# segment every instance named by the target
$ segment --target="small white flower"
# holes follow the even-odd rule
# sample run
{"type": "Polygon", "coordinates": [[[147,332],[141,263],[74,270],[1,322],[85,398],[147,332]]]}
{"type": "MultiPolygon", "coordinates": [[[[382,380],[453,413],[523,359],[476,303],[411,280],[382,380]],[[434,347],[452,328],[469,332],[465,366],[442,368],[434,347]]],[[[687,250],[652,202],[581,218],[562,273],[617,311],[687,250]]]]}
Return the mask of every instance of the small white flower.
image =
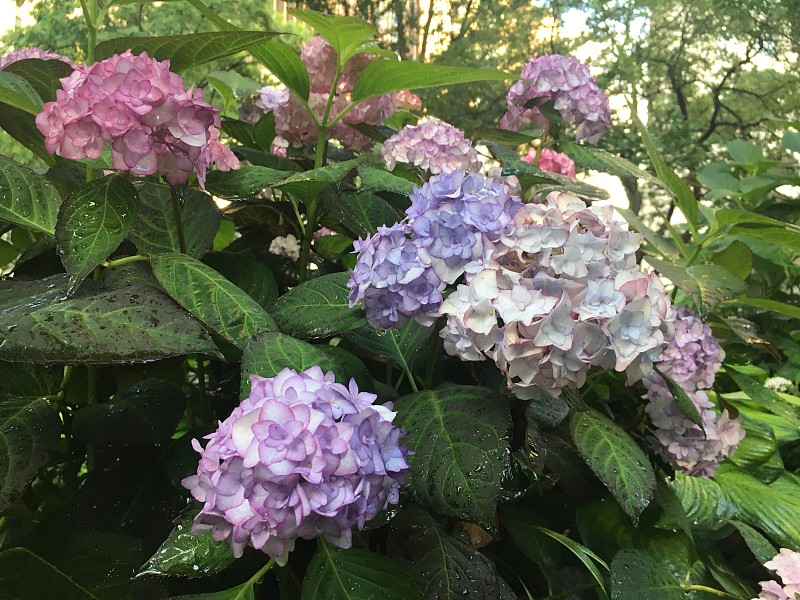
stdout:
{"type": "Polygon", "coordinates": [[[293,234],[289,234],[286,236],[279,236],[273,239],[269,247],[269,252],[289,259],[295,261],[299,259],[301,247],[299,240],[293,234]]]}

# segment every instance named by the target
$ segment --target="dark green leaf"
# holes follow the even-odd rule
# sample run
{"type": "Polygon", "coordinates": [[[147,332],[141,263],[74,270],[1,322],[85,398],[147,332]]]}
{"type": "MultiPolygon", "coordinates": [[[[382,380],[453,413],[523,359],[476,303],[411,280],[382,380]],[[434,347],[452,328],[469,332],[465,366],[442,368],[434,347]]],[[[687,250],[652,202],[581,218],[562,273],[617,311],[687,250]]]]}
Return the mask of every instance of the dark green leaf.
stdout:
{"type": "Polygon", "coordinates": [[[567,141],[561,141],[558,148],[566,153],[578,164],[586,168],[613,174],[619,177],[634,177],[662,187],[667,187],[664,183],[649,173],[623,158],[602,149],[574,143],[567,141]]]}
{"type": "MultiPolygon", "coordinates": [[[[173,212],[170,191],[162,188],[141,188],[139,211],[129,236],[140,253],[156,254],[166,252],[176,252],[180,250],[173,212]]],[[[221,219],[221,214],[210,195],[191,189],[187,191],[185,206],[182,210],[182,220],[184,228],[187,254],[198,258],[210,249],[221,219]]]]}
{"type": "Polygon", "coordinates": [[[360,305],[350,309],[348,299],[349,290],[346,285],[349,278],[348,273],[336,273],[315,278],[294,288],[279,298],[275,304],[270,308],[270,312],[284,333],[302,339],[309,339],[332,336],[354,328],[365,323],[360,305]]]}
{"type": "Polygon", "coordinates": [[[60,203],[60,198],[55,188],[42,176],[11,159],[0,155],[0,220],[5,221],[43,232],[52,236],[54,232],[60,203]]]}
{"type": "Polygon", "coordinates": [[[262,166],[252,166],[244,166],[239,169],[226,172],[218,171],[213,171],[208,174],[206,188],[210,193],[222,198],[249,198],[257,195],[265,189],[269,188],[286,179],[291,173],[262,166]]]}
{"type": "MultiPolygon", "coordinates": [[[[541,531],[539,527],[544,521],[540,515],[516,506],[502,506],[500,512],[501,522],[516,547],[527,557],[541,568],[542,572],[548,579],[561,561],[561,544],[541,531]]],[[[598,581],[603,581],[601,576],[598,581]]]]}
{"type": "Polygon", "coordinates": [[[407,457],[412,470],[405,487],[419,503],[436,514],[455,517],[473,522],[487,529],[495,529],[496,504],[504,471],[508,468],[510,415],[507,403],[497,394],[486,388],[450,385],[405,396],[397,402],[397,424],[407,432],[404,442],[414,454],[407,457]]]}
{"type": "Polygon", "coordinates": [[[668,483],[678,498],[689,521],[693,527],[700,529],[717,530],[726,525],[736,512],[736,507],[723,489],[713,479],[687,476],[677,472],[674,479],[668,483]]]}
{"type": "Polygon", "coordinates": [[[511,600],[517,597],[497,572],[495,565],[483,555],[459,539],[448,534],[442,526],[427,512],[412,503],[405,508],[391,521],[388,553],[411,578],[421,592],[424,599],[452,600],[456,598],[478,598],[511,600]]]}
{"type": "Polygon", "coordinates": [[[69,364],[108,364],[147,361],[161,358],[197,353],[213,356],[219,355],[213,343],[197,322],[165,295],[154,288],[141,284],[118,290],[80,293],[74,299],[62,300],[64,294],[58,289],[45,290],[46,286],[41,283],[42,291],[6,308],[0,315],[0,360],[19,362],[46,362],[69,364]]]}
{"type": "Polygon", "coordinates": [[[60,78],[68,77],[72,72],[72,68],[66,63],[60,60],[45,60],[32,58],[20,60],[10,64],[3,68],[3,72],[14,74],[26,80],[31,86],[42,101],[55,101],[56,91],[61,88],[60,78]]]}
{"type": "Polygon", "coordinates": [[[96,50],[97,60],[102,60],[130,49],[136,55],[145,52],[159,60],[169,60],[171,70],[176,72],[222,58],[260,45],[278,34],[273,32],[245,31],[220,31],[216,32],[205,32],[183,35],[152,37],[121,37],[98,43],[96,50]]]}
{"type": "Polygon", "coordinates": [[[728,231],[732,234],[742,234],[764,240],[773,244],[778,247],[786,247],[791,249],[796,252],[800,250],[800,232],[782,227],[754,227],[743,225],[735,225],[728,231]]]}
{"type": "Polygon", "coordinates": [[[371,97],[398,91],[447,86],[455,84],[485,81],[505,81],[517,78],[513,75],[496,69],[445,66],[402,61],[378,60],[369,63],[356,81],[353,92],[353,101],[360,102],[371,97]]]}
{"type": "Polygon", "coordinates": [[[250,255],[231,252],[213,252],[206,254],[203,258],[203,262],[218,272],[246,293],[265,309],[278,298],[278,289],[273,272],[260,261],[250,255]]]}
{"type": "Polygon", "coordinates": [[[56,164],[56,159],[44,148],[44,137],[37,127],[34,116],[22,110],[6,105],[0,104],[0,127],[12,137],[39,158],[46,164],[51,166],[56,164]]]}
{"type": "Polygon", "coordinates": [[[655,489],[655,477],[649,461],[644,453],[625,431],[608,418],[593,410],[575,412],[570,421],[571,434],[578,450],[591,469],[612,493],[626,513],[637,523],[640,514],[649,504],[655,489]]]}
{"type": "Polygon", "coordinates": [[[326,260],[334,262],[339,260],[344,253],[349,250],[352,252],[353,239],[344,235],[332,234],[330,235],[325,235],[314,241],[314,251],[319,255],[326,260]]]}
{"type": "Polygon", "coordinates": [[[291,194],[304,201],[314,198],[324,189],[330,185],[342,181],[358,164],[361,159],[353,159],[291,175],[273,186],[291,194]]]}
{"type": "Polygon", "coordinates": [[[389,359],[406,372],[410,372],[410,368],[420,349],[426,342],[433,332],[433,327],[424,327],[412,320],[402,329],[379,330],[368,326],[361,327],[345,332],[344,337],[364,350],[389,359]]]}
{"type": "Polygon", "coordinates": [[[721,228],[728,225],[743,225],[770,226],[778,228],[785,228],[785,224],[775,219],[753,212],[740,209],[720,209],[715,212],[716,228],[721,228]]]}
{"type": "Polygon", "coordinates": [[[697,281],[690,275],[686,269],[672,262],[649,257],[646,260],[658,273],[667,278],[678,288],[680,289],[693,299],[698,306],[700,305],[700,290],[697,281]]]}
{"type": "Polygon", "coordinates": [[[379,598],[385,600],[416,600],[420,597],[411,580],[396,564],[384,556],[364,550],[353,548],[346,550],[331,547],[320,538],[317,543],[317,550],[307,569],[302,588],[301,600],[317,600],[321,598],[328,600],[370,600],[379,598]]]}
{"type": "Polygon", "coordinates": [[[738,240],[735,240],[724,249],[714,254],[712,259],[715,264],[723,267],[741,279],[746,279],[750,274],[753,264],[753,254],[749,247],[744,243],[738,240]]]}
{"type": "Polygon", "coordinates": [[[194,577],[202,577],[215,574],[223,570],[233,562],[234,558],[230,545],[225,542],[214,542],[210,531],[197,536],[191,533],[193,520],[201,508],[194,504],[187,507],[175,521],[175,527],[153,556],[141,568],[140,575],[160,575],[194,577]]]}
{"type": "Polygon", "coordinates": [[[275,330],[277,326],[272,318],[258,303],[239,288],[210,267],[191,257],[180,253],[156,254],[150,260],[156,278],[170,296],[196,317],[208,328],[224,339],[243,349],[249,340],[258,333],[275,330]]]}
{"type": "Polygon", "coordinates": [[[407,179],[391,173],[385,170],[368,165],[361,165],[357,168],[360,180],[360,191],[389,191],[404,195],[409,195],[413,191],[414,183],[407,179]]]}
{"type": "Polygon", "coordinates": [[[61,260],[70,278],[68,293],[73,293],[87,275],[113,252],[125,238],[133,223],[138,207],[138,195],[135,187],[124,178],[114,175],[110,175],[90,182],[68,196],[60,208],[55,234],[61,260]]]}
{"type": "Polygon", "coordinates": [[[276,136],[274,112],[270,112],[260,118],[253,128],[253,138],[255,142],[260,148],[266,152],[271,152],[272,143],[276,136]]]}
{"type": "Polygon", "coordinates": [[[705,311],[708,312],[719,303],[729,299],[734,298],[745,290],[746,286],[744,281],[723,267],[713,264],[702,264],[689,267],[687,271],[697,282],[701,301],[705,311]]]}
{"type": "Polygon", "coordinates": [[[324,372],[333,371],[336,375],[337,381],[344,383],[348,381],[345,370],[342,365],[338,363],[334,357],[325,352],[322,346],[316,346],[280,333],[269,332],[253,338],[246,346],[243,354],[241,367],[242,379],[241,393],[244,397],[250,392],[249,374],[255,374],[264,377],[273,377],[285,368],[289,368],[299,372],[318,365],[324,372]]]}
{"type": "Polygon", "coordinates": [[[527,408],[526,414],[529,422],[533,421],[545,427],[555,427],[561,423],[566,418],[569,413],[569,406],[565,400],[560,396],[554,397],[546,392],[534,387],[535,396],[527,408]]]}
{"type": "Polygon", "coordinates": [[[734,520],[731,524],[738,530],[748,547],[759,562],[763,564],[773,559],[778,554],[773,545],[763,535],[753,528],[744,523],[734,520]]]}
{"type": "Polygon", "coordinates": [[[36,475],[39,469],[47,463],[50,453],[58,444],[61,427],[59,416],[46,399],[39,397],[13,397],[0,398],[0,512],[4,511],[16,497],[23,492],[36,475]]]}
{"type": "Polygon", "coordinates": [[[0,73],[0,104],[5,104],[35,116],[41,112],[43,102],[32,86],[24,78],[9,72],[2,70],[0,73]]]}
{"type": "Polygon", "coordinates": [[[172,383],[157,379],[147,379],[117,392],[111,401],[101,404],[90,404],[76,411],[73,418],[72,431],[77,438],[89,443],[102,443],[112,445],[120,445],[136,443],[154,444],[169,441],[184,411],[186,398],[182,391],[172,383]]]}
{"type": "Polygon", "coordinates": [[[345,227],[355,235],[364,238],[375,233],[378,227],[385,225],[389,226],[399,221],[402,217],[399,212],[383,199],[373,194],[348,191],[326,199],[326,208],[338,218],[345,227]]]}
{"type": "Polygon", "coordinates": [[[632,108],[631,113],[632,118],[641,136],[648,155],[658,176],[665,184],[677,201],[677,205],[690,225],[696,228],[698,224],[699,213],[697,200],[689,187],[666,163],[660,155],[654,141],[649,132],[637,115],[636,110],[632,108]]]}
{"type": "Polygon", "coordinates": [[[800,132],[786,131],[783,135],[782,142],[782,146],[787,149],[793,152],[800,152],[800,132]]]}
{"type": "Polygon", "coordinates": [[[645,599],[672,600],[686,600],[686,594],[681,586],[681,582],[677,580],[664,563],[657,560],[644,551],[626,549],[618,553],[611,565],[611,594],[612,600],[641,600],[645,599]]]}
{"type": "Polygon", "coordinates": [[[254,589],[255,582],[249,581],[242,584],[226,590],[221,591],[179,596],[171,600],[255,600],[254,589]]]}
{"type": "Polygon", "coordinates": [[[697,407],[687,393],[668,375],[660,371],[656,366],[655,370],[668,386],[669,390],[681,411],[693,422],[702,427],[702,419],[697,407]]]}
{"type": "Polygon", "coordinates": [[[750,306],[761,309],[770,311],[791,317],[800,319],[800,307],[774,300],[763,298],[739,297],[730,301],[731,304],[737,304],[746,306],[750,306]]]}
{"type": "Polygon", "coordinates": [[[782,547],[786,547],[800,552],[800,486],[782,477],[770,485],[766,485],[750,475],[739,471],[728,470],[717,474],[715,479],[732,500],[738,509],[738,519],[754,527],[761,529],[782,547]]]}
{"type": "Polygon", "coordinates": [[[539,138],[542,132],[538,130],[530,134],[516,132],[498,128],[490,129],[482,129],[475,131],[472,137],[478,139],[507,145],[517,147],[523,144],[528,144],[535,139],[539,138]]]}

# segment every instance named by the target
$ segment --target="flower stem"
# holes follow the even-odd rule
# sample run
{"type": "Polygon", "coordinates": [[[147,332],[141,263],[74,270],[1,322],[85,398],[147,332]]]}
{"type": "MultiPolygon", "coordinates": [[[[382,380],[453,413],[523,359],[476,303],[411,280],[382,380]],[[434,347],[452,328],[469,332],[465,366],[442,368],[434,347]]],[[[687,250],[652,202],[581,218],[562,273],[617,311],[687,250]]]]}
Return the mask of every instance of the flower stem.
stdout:
{"type": "Polygon", "coordinates": [[[181,253],[186,253],[186,245],[183,224],[181,214],[181,197],[178,192],[176,187],[170,187],[171,191],[173,212],[178,239],[179,249],[181,253]]]}
{"type": "Polygon", "coordinates": [[[270,559],[267,563],[246,582],[244,586],[255,586],[263,577],[275,564],[275,559],[270,559]]]}
{"type": "Polygon", "coordinates": [[[685,591],[701,591],[713,595],[724,598],[733,598],[735,599],[739,597],[720,590],[719,590],[702,585],[692,584],[684,584],[680,587],[685,591]]]}
{"type": "Polygon", "coordinates": [[[102,266],[108,268],[118,267],[137,262],[143,262],[151,260],[149,256],[139,255],[133,255],[114,260],[106,261],[102,262],[102,266]]]}
{"type": "MultiPolygon", "coordinates": [[[[310,246],[317,223],[319,195],[315,195],[304,199],[306,206],[306,224],[303,233],[299,262],[299,276],[301,282],[307,281],[308,275],[308,271],[310,252],[310,246]]],[[[319,168],[324,166],[326,162],[327,148],[327,138],[328,128],[321,126],[318,129],[318,136],[316,148],[314,168],[319,168]]]]}
{"type": "Polygon", "coordinates": [[[542,152],[548,139],[549,131],[549,125],[543,132],[533,160],[533,165],[538,168],[542,152]]]}

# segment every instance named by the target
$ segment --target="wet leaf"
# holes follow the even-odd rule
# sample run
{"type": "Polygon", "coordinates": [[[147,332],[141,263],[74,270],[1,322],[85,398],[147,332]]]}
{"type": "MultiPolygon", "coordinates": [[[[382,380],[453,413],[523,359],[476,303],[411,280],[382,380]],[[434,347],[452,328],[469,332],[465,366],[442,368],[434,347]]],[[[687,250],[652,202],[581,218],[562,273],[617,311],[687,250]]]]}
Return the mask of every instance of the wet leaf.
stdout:
{"type": "Polygon", "coordinates": [[[678,472],[672,481],[667,482],[678,498],[689,522],[693,528],[712,530],[718,530],[728,523],[737,511],[736,507],[729,496],[714,479],[688,476],[678,472]]]}
{"type": "Polygon", "coordinates": [[[416,501],[435,514],[460,518],[477,524],[488,530],[494,530],[497,498],[500,492],[502,475],[509,467],[509,441],[510,415],[507,403],[497,394],[486,388],[454,385],[447,385],[436,389],[407,395],[398,401],[396,423],[408,433],[403,441],[414,454],[407,457],[412,470],[405,486],[416,501]]]}
{"type": "Polygon", "coordinates": [[[61,206],[55,233],[59,254],[70,279],[68,293],[73,293],[87,275],[113,252],[125,238],[134,220],[138,206],[138,195],[134,186],[124,178],[113,174],[90,182],[69,195],[61,206]]]}
{"type": "Polygon", "coordinates": [[[375,233],[380,226],[385,225],[390,226],[399,221],[403,216],[383,199],[371,193],[346,191],[325,201],[327,209],[336,216],[347,229],[355,235],[364,238],[375,233]]]}
{"type": "Polygon", "coordinates": [[[623,509],[636,524],[641,513],[649,504],[653,496],[656,482],[652,467],[646,455],[624,430],[611,420],[592,409],[574,412],[570,422],[570,430],[578,451],[595,474],[607,487],[623,509]]]}
{"type": "Polygon", "coordinates": [[[344,332],[343,337],[365,351],[387,358],[405,371],[409,372],[418,352],[433,333],[434,327],[424,327],[412,320],[401,329],[379,330],[369,326],[360,327],[344,332]]]}
{"type": "Polygon", "coordinates": [[[60,60],[38,59],[31,58],[20,60],[5,66],[3,72],[14,74],[26,80],[43,101],[55,101],[56,91],[62,88],[60,79],[67,77],[72,73],[72,68],[66,63],[60,60]]]}
{"type": "Polygon", "coordinates": [[[336,273],[318,277],[297,286],[279,298],[269,310],[284,333],[302,339],[309,339],[333,336],[366,323],[360,306],[349,308],[347,281],[349,277],[348,273],[336,273]]]}
{"type": "Polygon", "coordinates": [[[270,188],[287,178],[291,174],[285,171],[273,169],[265,166],[245,165],[239,169],[225,172],[216,170],[208,174],[206,189],[216,196],[223,198],[249,198],[257,195],[265,189],[270,188]]]}
{"type": "Polygon", "coordinates": [[[681,582],[677,580],[665,564],[658,561],[647,553],[639,550],[623,549],[613,560],[611,566],[611,594],[612,600],[640,600],[647,598],[662,600],[685,600],[686,594],[681,586],[681,582]]]}
{"type": "Polygon", "coordinates": [[[245,254],[230,252],[214,252],[204,255],[203,262],[221,274],[230,281],[245,292],[265,309],[278,298],[278,288],[272,271],[261,262],[252,256],[245,254]]]}
{"type": "Polygon", "coordinates": [[[0,220],[23,226],[53,236],[61,200],[56,190],[43,176],[39,175],[27,167],[9,158],[0,155],[0,220]]]}

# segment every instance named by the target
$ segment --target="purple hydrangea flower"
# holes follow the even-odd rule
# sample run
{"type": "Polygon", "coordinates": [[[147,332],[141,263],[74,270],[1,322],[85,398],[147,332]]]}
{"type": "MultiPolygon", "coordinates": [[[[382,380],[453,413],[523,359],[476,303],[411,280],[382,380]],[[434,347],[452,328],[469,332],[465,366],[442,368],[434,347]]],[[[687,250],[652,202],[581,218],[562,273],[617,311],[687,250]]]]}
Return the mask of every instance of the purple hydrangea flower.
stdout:
{"type": "Polygon", "coordinates": [[[771,560],[765,563],[765,567],[776,572],[782,581],[783,586],[776,581],[766,581],[760,582],[762,590],[758,598],[753,600],[794,600],[800,592],[800,553],[786,548],[781,548],[778,554],[771,560]]]}
{"type": "Polygon", "coordinates": [[[538,107],[551,100],[564,121],[577,123],[576,137],[578,141],[585,139],[590,143],[597,143],[610,123],[610,112],[608,98],[597,85],[586,66],[576,58],[558,55],[546,55],[530,59],[521,72],[522,80],[514,83],[507,94],[508,111],[499,124],[503,128],[515,131],[528,125],[544,128],[548,126],[548,121],[538,107]]]}
{"type": "Polygon", "coordinates": [[[67,57],[35,47],[21,49],[10,53],[6,56],[0,57],[0,70],[17,61],[28,59],[55,60],[59,60],[66,63],[73,69],[77,68],[74,62],[67,57]]]}
{"type": "Polygon", "coordinates": [[[204,507],[195,519],[192,530],[195,536],[210,531],[215,540],[228,542],[238,558],[248,545],[261,550],[284,566],[297,538],[312,539],[320,536],[340,548],[351,547],[351,530],[354,525],[360,528],[388,505],[399,502],[399,489],[408,473],[407,450],[398,440],[405,434],[392,424],[395,415],[390,404],[376,405],[374,394],[359,391],[353,379],[347,387],[336,382],[333,373],[324,373],[316,366],[301,373],[286,368],[271,379],[250,375],[251,393],[208,438],[205,449],[194,439],[193,446],[201,455],[197,473],[183,480],[183,484],[204,507]]]}
{"type": "Polygon", "coordinates": [[[383,143],[382,154],[389,170],[393,170],[397,162],[408,163],[426,170],[432,174],[449,173],[460,171],[477,171],[481,165],[476,151],[465,137],[463,132],[439,119],[432,118],[415,125],[408,125],[383,143]]]}

